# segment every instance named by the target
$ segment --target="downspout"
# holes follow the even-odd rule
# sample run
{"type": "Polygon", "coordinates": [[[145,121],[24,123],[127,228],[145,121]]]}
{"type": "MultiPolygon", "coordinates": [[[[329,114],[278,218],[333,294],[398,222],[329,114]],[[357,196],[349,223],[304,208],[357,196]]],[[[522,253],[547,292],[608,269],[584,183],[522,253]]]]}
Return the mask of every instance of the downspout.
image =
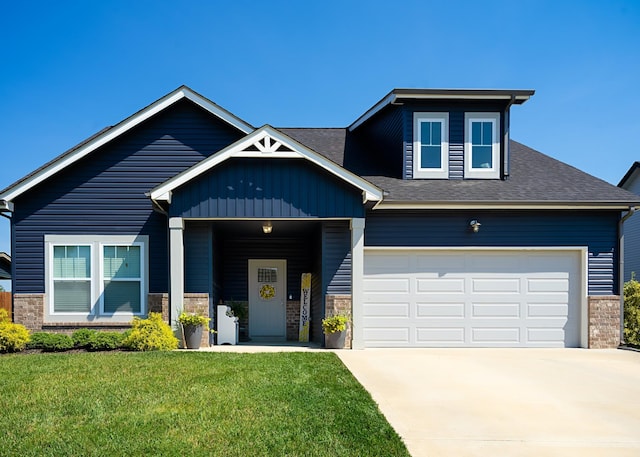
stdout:
{"type": "Polygon", "coordinates": [[[506,107],[504,111],[503,128],[502,134],[503,152],[503,179],[508,179],[510,175],[510,148],[509,144],[510,134],[510,108],[515,102],[515,95],[512,94],[511,98],[506,107]]]}
{"type": "Polygon", "coordinates": [[[629,207],[629,211],[621,218],[618,225],[619,241],[618,251],[619,253],[619,283],[620,305],[620,342],[624,344],[624,281],[625,283],[624,274],[624,222],[632,216],[633,216],[636,210],[636,207],[629,207]]]}

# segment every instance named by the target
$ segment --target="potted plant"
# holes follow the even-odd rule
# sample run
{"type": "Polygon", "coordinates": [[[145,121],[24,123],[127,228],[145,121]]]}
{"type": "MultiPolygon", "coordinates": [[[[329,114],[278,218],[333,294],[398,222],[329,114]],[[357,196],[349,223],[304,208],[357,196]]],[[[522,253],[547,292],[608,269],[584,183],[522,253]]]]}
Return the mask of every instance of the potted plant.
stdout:
{"type": "Polygon", "coordinates": [[[332,349],[340,349],[344,348],[346,336],[346,328],[349,321],[348,316],[341,314],[335,314],[337,315],[330,316],[322,320],[322,325],[325,336],[325,347],[332,349]]]}
{"type": "Polygon", "coordinates": [[[200,347],[204,327],[209,325],[211,319],[202,315],[195,313],[182,312],[177,319],[182,328],[183,342],[188,349],[199,349],[200,347]]]}

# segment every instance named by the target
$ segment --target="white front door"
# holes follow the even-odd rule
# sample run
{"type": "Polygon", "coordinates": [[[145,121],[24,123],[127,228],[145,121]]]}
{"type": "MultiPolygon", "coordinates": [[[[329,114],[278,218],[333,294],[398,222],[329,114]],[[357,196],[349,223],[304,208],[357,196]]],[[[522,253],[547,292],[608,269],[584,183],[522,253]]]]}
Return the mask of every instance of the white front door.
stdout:
{"type": "Polygon", "coordinates": [[[249,294],[249,337],[254,340],[284,340],[286,336],[286,260],[255,260],[249,259],[249,294]]]}

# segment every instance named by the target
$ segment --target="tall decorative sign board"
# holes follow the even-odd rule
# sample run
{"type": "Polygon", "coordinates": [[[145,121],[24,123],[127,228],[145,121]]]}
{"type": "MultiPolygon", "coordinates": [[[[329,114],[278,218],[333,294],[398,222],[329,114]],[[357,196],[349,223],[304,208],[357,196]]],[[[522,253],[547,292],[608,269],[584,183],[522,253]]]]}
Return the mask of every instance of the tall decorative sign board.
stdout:
{"type": "Polygon", "coordinates": [[[300,314],[299,337],[299,342],[309,342],[310,311],[311,277],[311,273],[303,273],[301,277],[300,314]]]}

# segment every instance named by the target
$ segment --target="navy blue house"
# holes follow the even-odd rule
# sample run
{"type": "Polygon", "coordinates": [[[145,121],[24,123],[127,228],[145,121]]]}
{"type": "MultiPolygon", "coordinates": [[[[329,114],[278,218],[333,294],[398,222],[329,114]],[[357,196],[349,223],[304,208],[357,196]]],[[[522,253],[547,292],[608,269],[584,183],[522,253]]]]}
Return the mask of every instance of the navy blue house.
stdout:
{"type": "Polygon", "coordinates": [[[346,313],[351,317],[347,347],[615,347],[620,343],[621,229],[623,218],[640,202],[640,198],[510,139],[510,109],[530,99],[532,90],[468,90],[394,89],[347,128],[255,128],[184,85],[114,126],[105,129],[0,192],[0,210],[11,219],[14,320],[33,330],[68,331],[78,328],[126,328],[133,317],[159,310],[172,325],[179,310],[198,310],[216,318],[217,303],[240,302],[249,308],[243,329],[252,341],[298,339],[302,273],[311,273],[311,340],[322,343],[321,319],[329,314],[346,313]]]}

